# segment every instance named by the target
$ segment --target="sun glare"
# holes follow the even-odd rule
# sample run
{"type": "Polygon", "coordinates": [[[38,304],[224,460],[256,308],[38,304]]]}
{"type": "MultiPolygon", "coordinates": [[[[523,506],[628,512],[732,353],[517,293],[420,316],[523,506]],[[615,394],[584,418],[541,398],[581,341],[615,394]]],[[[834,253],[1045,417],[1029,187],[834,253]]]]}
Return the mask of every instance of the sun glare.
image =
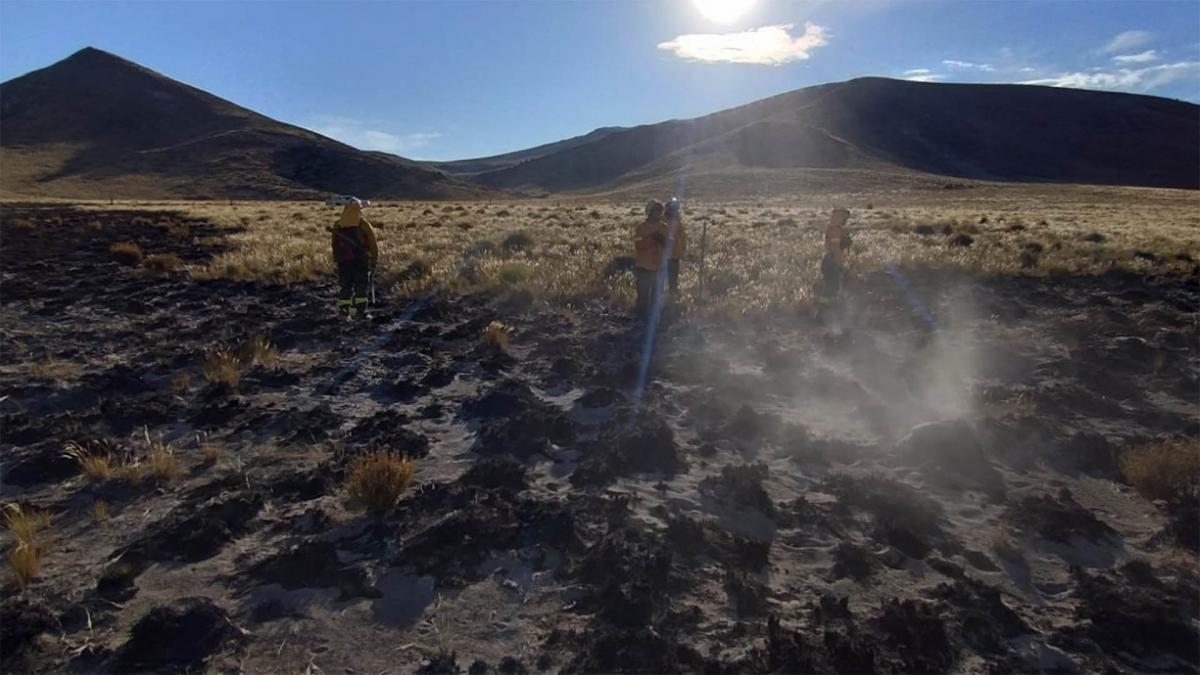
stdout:
{"type": "Polygon", "coordinates": [[[697,10],[707,19],[716,23],[726,24],[735,21],[744,15],[755,4],[755,0],[692,0],[697,10]]]}

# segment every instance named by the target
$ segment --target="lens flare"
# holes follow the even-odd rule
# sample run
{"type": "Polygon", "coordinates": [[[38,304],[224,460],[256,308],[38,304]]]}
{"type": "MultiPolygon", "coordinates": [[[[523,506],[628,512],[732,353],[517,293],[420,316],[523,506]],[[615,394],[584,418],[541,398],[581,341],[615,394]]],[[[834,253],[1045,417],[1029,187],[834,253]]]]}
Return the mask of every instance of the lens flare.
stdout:
{"type": "Polygon", "coordinates": [[[732,23],[741,17],[753,7],[755,0],[693,0],[694,7],[707,19],[715,23],[724,24],[732,23]]]}

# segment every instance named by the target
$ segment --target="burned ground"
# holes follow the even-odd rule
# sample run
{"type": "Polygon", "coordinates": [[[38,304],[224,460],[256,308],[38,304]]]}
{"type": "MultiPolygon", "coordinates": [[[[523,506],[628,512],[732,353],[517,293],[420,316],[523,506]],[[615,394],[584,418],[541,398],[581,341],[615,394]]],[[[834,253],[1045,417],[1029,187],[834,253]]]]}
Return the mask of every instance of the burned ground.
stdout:
{"type": "Polygon", "coordinates": [[[603,303],[559,305],[497,293],[403,295],[385,287],[374,321],[348,324],[332,317],[330,282],[290,284],[193,278],[184,269],[156,271],[124,265],[110,249],[120,242],[194,262],[219,253],[229,232],[183,215],[12,205],[0,217],[3,242],[3,479],[6,500],[53,514],[42,572],[26,589],[7,584],[2,605],[4,671],[232,670],[565,671],[844,672],[1198,670],[1195,556],[1165,532],[1189,529],[1120,482],[1119,458],[1128,447],[1162,438],[1195,438],[1199,363],[1195,320],[1200,297],[1195,280],[1116,273],[1086,277],[977,277],[915,269],[865,274],[854,280],[840,315],[778,314],[765,318],[671,317],[663,324],[642,397],[636,398],[643,334],[623,313],[603,303]],[[418,482],[391,511],[372,517],[352,508],[341,485],[350,459],[381,448],[416,460],[418,482]],[[180,463],[180,478],[162,481],[88,480],[63,450],[67,442],[143,460],[160,436],[180,463]],[[260,336],[279,350],[271,363],[242,363],[237,383],[208,383],[204,364],[214,349],[236,352],[260,336]],[[480,349],[480,332],[495,319],[513,329],[506,352],[480,349]],[[97,501],[108,505],[106,521],[89,515],[97,501]]]}

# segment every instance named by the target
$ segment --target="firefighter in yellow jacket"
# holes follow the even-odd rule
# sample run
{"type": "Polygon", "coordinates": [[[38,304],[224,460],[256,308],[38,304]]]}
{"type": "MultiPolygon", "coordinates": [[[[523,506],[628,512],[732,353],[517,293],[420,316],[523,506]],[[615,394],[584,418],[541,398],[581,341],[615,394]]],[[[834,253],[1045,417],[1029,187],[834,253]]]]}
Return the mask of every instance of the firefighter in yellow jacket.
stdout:
{"type": "Polygon", "coordinates": [[[352,198],[345,206],[339,219],[332,229],[332,250],[334,261],[337,267],[340,286],[338,309],[349,318],[365,316],[368,308],[370,277],[378,263],[378,247],[373,227],[362,215],[362,202],[352,198]]]}
{"type": "Polygon", "coordinates": [[[663,220],[664,205],[656,200],[648,203],[646,207],[646,218],[635,230],[634,242],[635,262],[635,278],[637,294],[636,311],[639,317],[647,317],[653,304],[658,302],[658,285],[659,268],[663,264],[669,235],[669,228],[663,220]]]}

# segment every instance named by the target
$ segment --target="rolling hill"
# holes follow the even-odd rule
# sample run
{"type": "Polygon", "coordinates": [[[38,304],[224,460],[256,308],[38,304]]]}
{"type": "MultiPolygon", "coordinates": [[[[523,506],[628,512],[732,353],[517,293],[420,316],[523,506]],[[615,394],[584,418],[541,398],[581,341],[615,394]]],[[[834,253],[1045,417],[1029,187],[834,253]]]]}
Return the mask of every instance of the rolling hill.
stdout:
{"type": "Polygon", "coordinates": [[[618,130],[471,177],[480,183],[494,188],[534,188],[553,192],[609,189],[684,174],[697,178],[740,171],[784,170],[864,170],[870,172],[922,173],[981,180],[1082,183],[1183,188],[1200,188],[1200,105],[1150,96],[1023,85],[940,84],[862,77],[851,81],[807,88],[694,119],[676,120],[618,130]]]}
{"type": "Polygon", "coordinates": [[[394,156],[364,152],[302,128],[284,124],[100,50],[87,47],[60,62],[0,84],[0,187],[6,196],[39,196],[85,198],[309,198],[331,193],[359,194],[376,198],[416,198],[469,197],[489,192],[394,156]]]}

